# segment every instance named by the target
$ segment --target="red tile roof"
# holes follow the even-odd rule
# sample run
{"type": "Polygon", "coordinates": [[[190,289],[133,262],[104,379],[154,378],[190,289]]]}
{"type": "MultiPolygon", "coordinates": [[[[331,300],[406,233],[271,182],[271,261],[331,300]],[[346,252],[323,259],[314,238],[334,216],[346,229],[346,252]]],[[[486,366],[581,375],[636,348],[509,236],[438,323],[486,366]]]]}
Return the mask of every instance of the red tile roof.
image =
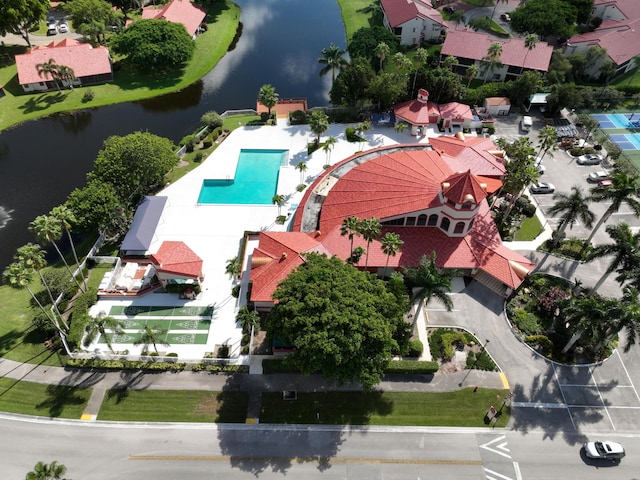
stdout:
{"type": "Polygon", "coordinates": [[[416,99],[398,104],[394,106],[394,112],[395,116],[414,125],[427,125],[430,123],[429,118],[430,116],[440,116],[439,105],[432,101],[425,102],[417,99],[416,99]]]}
{"type": "Polygon", "coordinates": [[[457,171],[463,171],[469,169],[475,174],[490,177],[497,177],[501,178],[506,174],[506,169],[502,158],[502,154],[499,149],[490,138],[467,136],[462,135],[462,138],[458,136],[445,136],[430,138],[429,142],[435,150],[441,153],[447,162],[457,171]]]}
{"type": "Polygon", "coordinates": [[[164,241],[157,253],[152,255],[151,260],[158,271],[194,278],[198,278],[202,276],[202,260],[184,243],[180,241],[164,241]]]}
{"type": "Polygon", "coordinates": [[[632,20],[616,21],[608,21],[603,23],[597,30],[580,35],[575,35],[569,39],[568,43],[573,44],[586,43],[590,46],[595,45],[605,49],[611,61],[616,65],[621,65],[640,54],[640,18],[636,18],[632,20]]]}
{"type": "Polygon", "coordinates": [[[15,56],[19,84],[22,85],[54,80],[49,74],[38,75],[37,65],[46,63],[52,58],[55,64],[66,66],[72,69],[77,78],[95,75],[110,74],[112,70],[108,49],[102,46],[94,47],[87,43],[81,43],[72,39],[66,39],[59,42],[52,42],[45,46],[38,46],[26,53],[15,56]]]}
{"type": "Polygon", "coordinates": [[[443,195],[449,200],[453,201],[457,204],[470,203],[475,204],[479,203],[486,198],[487,194],[485,189],[477,178],[469,171],[454,174],[444,180],[443,187],[443,195]]]}
{"type": "Polygon", "coordinates": [[[171,22],[183,24],[190,35],[194,35],[206,16],[206,11],[189,0],[173,0],[160,8],[152,7],[144,7],[142,13],[142,19],[164,19],[171,22]]]}
{"type": "Polygon", "coordinates": [[[502,44],[503,50],[500,60],[503,65],[516,66],[546,72],[549,66],[553,47],[545,42],[539,41],[531,51],[525,47],[523,38],[516,37],[506,40],[497,40],[484,33],[467,30],[449,30],[441,51],[441,55],[446,56],[451,55],[455,57],[471,59],[479,61],[486,57],[489,46],[496,42],[502,44]]]}
{"type": "Polygon", "coordinates": [[[419,0],[381,0],[381,5],[392,28],[399,26],[406,22],[415,18],[428,18],[436,23],[443,24],[443,19],[441,13],[430,5],[419,0]]]}

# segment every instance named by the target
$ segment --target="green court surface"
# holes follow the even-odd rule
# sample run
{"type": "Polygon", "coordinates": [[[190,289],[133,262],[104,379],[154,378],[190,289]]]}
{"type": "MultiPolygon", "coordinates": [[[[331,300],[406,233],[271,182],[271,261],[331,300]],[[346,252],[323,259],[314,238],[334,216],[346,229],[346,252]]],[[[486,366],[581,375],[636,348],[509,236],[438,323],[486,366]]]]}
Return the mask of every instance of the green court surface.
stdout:
{"type": "Polygon", "coordinates": [[[141,330],[146,326],[154,328],[166,329],[170,331],[175,330],[189,330],[208,331],[211,324],[210,320],[196,319],[191,320],[187,319],[126,319],[121,321],[123,322],[123,329],[128,330],[141,330]]]}
{"type": "MultiPolygon", "coordinates": [[[[156,343],[160,346],[164,341],[170,345],[203,345],[207,343],[208,333],[173,333],[171,332],[165,335],[158,335],[156,343]]],[[[139,333],[125,333],[123,334],[107,334],[111,341],[111,344],[131,344],[136,342],[140,338],[141,334],[139,333]]],[[[98,343],[106,343],[104,336],[101,336],[98,343]]]]}
{"type": "Polygon", "coordinates": [[[109,316],[125,316],[129,317],[148,316],[158,316],[162,317],[181,316],[194,317],[192,316],[208,317],[212,316],[214,310],[213,306],[184,306],[180,307],[164,306],[111,306],[109,316]]]}

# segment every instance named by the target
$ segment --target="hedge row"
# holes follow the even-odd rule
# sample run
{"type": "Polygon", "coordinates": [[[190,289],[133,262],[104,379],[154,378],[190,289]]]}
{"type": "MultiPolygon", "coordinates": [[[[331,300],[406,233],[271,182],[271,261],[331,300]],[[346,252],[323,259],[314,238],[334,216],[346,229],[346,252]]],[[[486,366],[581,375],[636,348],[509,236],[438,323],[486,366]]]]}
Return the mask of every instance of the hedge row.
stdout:
{"type": "Polygon", "coordinates": [[[231,374],[236,373],[248,373],[248,367],[243,365],[231,365],[219,364],[203,363],[199,363],[191,366],[191,370],[195,372],[205,371],[211,373],[227,373],[231,374]]]}
{"type": "Polygon", "coordinates": [[[133,370],[166,371],[172,371],[174,372],[186,370],[186,363],[162,362],[149,362],[141,361],[119,360],[84,359],[69,359],[66,364],[67,367],[89,368],[102,369],[133,370]]]}
{"type": "MultiPolygon", "coordinates": [[[[429,374],[437,372],[439,363],[432,361],[401,360],[403,361],[391,361],[385,372],[391,374],[429,374]]],[[[301,373],[287,365],[286,366],[283,359],[273,359],[263,360],[262,365],[264,374],[287,373],[301,373]]]]}
{"type": "Polygon", "coordinates": [[[83,337],[86,325],[90,319],[89,312],[90,307],[94,305],[97,301],[97,287],[89,287],[86,292],[78,296],[73,303],[73,312],[70,319],[70,326],[67,340],[72,348],[79,346],[83,337]]]}

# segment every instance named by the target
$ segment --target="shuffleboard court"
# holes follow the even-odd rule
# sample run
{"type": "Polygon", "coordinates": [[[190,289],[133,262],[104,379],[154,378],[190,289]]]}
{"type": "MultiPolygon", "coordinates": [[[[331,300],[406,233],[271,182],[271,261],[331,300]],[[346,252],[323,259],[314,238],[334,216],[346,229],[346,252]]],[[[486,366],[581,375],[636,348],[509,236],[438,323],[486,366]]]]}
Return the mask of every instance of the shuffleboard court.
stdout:
{"type": "Polygon", "coordinates": [[[170,331],[182,331],[186,330],[209,331],[211,324],[210,320],[196,319],[139,319],[122,319],[124,330],[141,330],[146,326],[154,328],[166,329],[170,331]]]}
{"type": "Polygon", "coordinates": [[[214,306],[146,306],[130,305],[128,306],[112,306],[109,313],[110,316],[143,317],[170,317],[174,316],[193,317],[209,317],[213,315],[214,310],[214,306]]]}
{"type": "MultiPolygon", "coordinates": [[[[168,333],[168,334],[158,336],[157,342],[159,347],[161,343],[165,342],[171,345],[203,345],[207,343],[208,334],[200,333],[168,333]]],[[[114,334],[108,333],[107,336],[110,340],[110,344],[133,344],[141,337],[141,333],[132,333],[114,334]]],[[[99,343],[106,343],[104,336],[100,336],[99,343]]],[[[164,344],[162,348],[168,348],[164,344]]],[[[152,351],[152,345],[150,349],[152,351]]]]}

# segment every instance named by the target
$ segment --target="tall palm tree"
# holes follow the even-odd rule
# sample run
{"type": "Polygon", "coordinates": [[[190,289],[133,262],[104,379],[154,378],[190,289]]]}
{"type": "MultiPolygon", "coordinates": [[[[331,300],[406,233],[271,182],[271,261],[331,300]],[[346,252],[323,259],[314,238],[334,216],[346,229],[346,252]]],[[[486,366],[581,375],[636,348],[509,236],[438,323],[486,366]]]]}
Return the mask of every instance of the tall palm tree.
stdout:
{"type": "Polygon", "coordinates": [[[45,257],[45,252],[38,244],[28,243],[18,248],[14,259],[20,264],[26,268],[31,269],[37,273],[43,286],[47,292],[51,303],[54,307],[57,317],[62,323],[66,330],[68,331],[68,326],[57,307],[55,300],[47,282],[42,274],[42,269],[46,267],[47,263],[45,257]]]}
{"type": "Polygon", "coordinates": [[[610,205],[594,227],[589,237],[586,241],[583,250],[590,244],[595,234],[604,223],[609,219],[611,215],[619,210],[623,204],[628,206],[632,210],[636,216],[640,216],[640,201],[637,199],[640,194],[640,188],[638,185],[640,178],[638,175],[628,175],[623,172],[615,172],[611,178],[612,184],[607,187],[596,187],[592,189],[592,193],[590,197],[591,201],[600,202],[610,202],[610,205]]]}
{"type": "Polygon", "coordinates": [[[615,335],[624,329],[626,330],[625,343],[622,350],[626,353],[630,350],[631,346],[635,345],[637,339],[640,335],[640,305],[639,290],[634,286],[625,286],[623,289],[623,295],[619,303],[614,318],[618,319],[615,325],[615,335]]]}
{"type": "Polygon", "coordinates": [[[467,88],[470,84],[473,79],[477,78],[477,77],[479,73],[479,68],[475,63],[473,64],[467,68],[465,75],[468,81],[467,88]]]}
{"type": "Polygon", "coordinates": [[[522,74],[524,70],[528,54],[535,48],[539,40],[537,34],[527,34],[524,39],[524,45],[527,50],[524,57],[523,62],[522,68],[520,73],[522,74]]]}
{"type": "Polygon", "coordinates": [[[484,82],[486,83],[489,73],[492,72],[495,67],[500,64],[500,60],[503,50],[502,44],[498,42],[493,42],[488,48],[487,53],[483,60],[486,64],[486,69],[484,77],[484,82]]]}
{"type": "Polygon", "coordinates": [[[332,136],[328,136],[324,143],[322,148],[326,155],[326,165],[330,165],[330,161],[331,153],[336,143],[336,138],[332,136]]]}
{"type": "Polygon", "coordinates": [[[404,73],[409,73],[413,67],[413,63],[406,55],[401,52],[398,52],[393,55],[392,59],[395,66],[398,71],[404,73]]]}
{"type": "Polygon", "coordinates": [[[76,78],[74,70],[70,67],[64,65],[60,65],[58,71],[58,76],[62,84],[66,80],[70,89],[73,89],[73,82],[76,78]]]}
{"type": "Polygon", "coordinates": [[[413,97],[415,89],[418,72],[420,68],[426,66],[429,58],[429,53],[427,49],[421,47],[417,49],[413,58],[416,65],[414,75],[413,83],[411,92],[413,97]]]}
{"type": "Polygon", "coordinates": [[[239,309],[237,314],[236,319],[240,324],[243,331],[249,333],[253,330],[259,329],[260,325],[260,317],[259,313],[255,310],[250,310],[248,306],[244,305],[239,309]]]}
{"type": "Polygon", "coordinates": [[[321,77],[331,71],[332,75],[332,85],[335,81],[336,75],[336,70],[341,71],[345,69],[348,65],[348,61],[344,58],[345,50],[342,49],[331,43],[329,49],[325,48],[321,50],[322,57],[318,59],[318,63],[324,65],[319,74],[321,77]]]}
{"type": "Polygon", "coordinates": [[[145,325],[141,331],[141,335],[135,342],[134,340],[134,345],[143,345],[142,353],[147,353],[149,344],[153,345],[155,352],[158,353],[157,344],[160,344],[164,346],[170,346],[170,344],[166,342],[165,336],[168,331],[166,328],[162,328],[158,326],[150,327],[149,325],[145,325]]]}
{"type": "Polygon", "coordinates": [[[451,55],[447,55],[441,62],[440,66],[445,69],[449,71],[453,71],[453,69],[458,63],[458,61],[456,57],[451,55]]]}
{"type": "Polygon", "coordinates": [[[60,327],[50,312],[46,310],[29,286],[32,280],[32,276],[33,270],[19,263],[14,262],[5,269],[3,273],[3,282],[11,287],[19,290],[25,288],[39,308],[56,329],[56,330],[61,331],[60,327]]]}
{"type": "Polygon", "coordinates": [[[282,214],[281,213],[281,208],[282,206],[285,202],[285,196],[281,194],[275,194],[272,198],[272,203],[277,205],[278,209],[278,215],[282,214]]]}
{"type": "Polygon", "coordinates": [[[360,150],[363,150],[364,147],[364,143],[366,142],[365,136],[364,138],[365,133],[371,129],[372,125],[371,121],[367,120],[365,120],[357,125],[355,129],[360,138],[359,147],[360,150]]]}
{"type": "Polygon", "coordinates": [[[236,278],[240,275],[242,266],[240,261],[238,257],[233,257],[235,258],[228,259],[226,265],[225,269],[225,273],[229,275],[234,278],[236,278]]]}
{"type": "Polygon", "coordinates": [[[458,9],[450,16],[450,20],[455,22],[456,23],[455,30],[457,30],[458,25],[461,23],[465,24],[466,22],[466,18],[464,14],[466,12],[462,9],[458,9]]]}
{"type": "Polygon", "coordinates": [[[545,155],[549,153],[552,158],[553,154],[548,152],[559,149],[557,145],[558,141],[557,132],[555,127],[547,125],[540,130],[538,134],[539,143],[538,145],[540,149],[539,152],[540,155],[539,160],[541,162],[545,155]]]}
{"type": "Polygon", "coordinates": [[[27,480],[64,480],[63,477],[67,470],[66,466],[55,461],[53,461],[49,464],[39,461],[31,472],[28,472],[25,478],[27,480]]]}
{"type": "Polygon", "coordinates": [[[563,317],[566,322],[576,330],[563,348],[562,353],[568,352],[579,339],[583,337],[588,338],[590,345],[595,345],[601,343],[604,339],[603,328],[611,319],[612,312],[619,301],[595,296],[580,295],[574,298],[563,310],[563,317]]]}
{"type": "Polygon", "coordinates": [[[384,42],[380,42],[375,48],[374,53],[379,59],[379,70],[382,71],[383,67],[384,60],[390,55],[391,51],[390,47],[384,42]]]}
{"type": "Polygon", "coordinates": [[[37,239],[40,243],[51,242],[58,254],[62,260],[70,276],[77,285],[80,290],[85,291],[72,272],[64,256],[57,245],[56,240],[60,239],[62,235],[62,227],[59,221],[54,216],[40,215],[31,222],[29,229],[36,234],[37,239]]]}
{"type": "Polygon", "coordinates": [[[271,111],[274,106],[278,103],[278,98],[279,96],[276,92],[275,87],[269,84],[265,84],[259,89],[258,99],[260,103],[268,108],[268,115],[271,116],[271,111]]]}
{"type": "Polygon", "coordinates": [[[86,280],[83,272],[80,266],[76,249],[71,234],[71,226],[77,222],[74,212],[65,205],[64,204],[53,208],[50,213],[50,215],[57,219],[61,224],[65,231],[73,254],[76,266],[82,279],[82,283],[86,291],[86,280]]]}
{"type": "Polygon", "coordinates": [[[367,243],[367,248],[365,265],[365,269],[367,268],[370,249],[370,244],[380,236],[381,230],[381,224],[378,218],[372,217],[368,219],[363,219],[360,223],[359,229],[361,234],[363,238],[367,243]]]}
{"type": "Polygon", "coordinates": [[[557,234],[557,238],[563,238],[567,227],[573,228],[577,220],[580,220],[587,228],[591,228],[595,219],[595,215],[589,208],[589,197],[584,195],[582,189],[578,186],[572,186],[570,194],[560,192],[553,194],[554,205],[550,208],[548,214],[554,217],[560,215],[560,221],[556,230],[557,234]]]}
{"type": "Polygon", "coordinates": [[[414,318],[414,322],[420,314],[423,304],[428,304],[431,299],[435,298],[443,304],[448,311],[453,310],[453,302],[448,294],[451,290],[452,286],[452,279],[457,273],[453,271],[440,269],[436,263],[436,255],[434,251],[430,256],[423,255],[420,260],[418,267],[410,267],[404,269],[404,275],[413,287],[413,291],[411,297],[411,303],[419,302],[414,318]]]}
{"type": "Polygon", "coordinates": [[[60,87],[58,82],[60,66],[56,64],[54,58],[49,58],[48,62],[44,62],[36,65],[37,72],[39,77],[46,76],[50,76],[54,82],[58,91],[60,91],[60,87]]]}
{"type": "Polygon", "coordinates": [[[401,251],[401,247],[404,242],[400,238],[399,234],[391,232],[387,232],[380,240],[382,252],[387,255],[387,259],[385,265],[385,273],[388,266],[390,255],[395,257],[397,253],[401,251]]]}
{"type": "Polygon", "coordinates": [[[626,223],[622,223],[617,225],[610,225],[605,228],[614,243],[596,246],[589,256],[589,260],[605,257],[612,257],[609,265],[592,290],[590,294],[594,294],[601,286],[611,273],[615,271],[619,272],[618,281],[623,283],[626,277],[625,272],[632,271],[636,271],[640,264],[640,232],[634,234],[626,223]]]}
{"type": "Polygon", "coordinates": [[[107,329],[112,331],[115,334],[120,334],[124,333],[124,322],[109,316],[104,311],[100,311],[96,317],[90,317],[85,327],[85,336],[83,342],[84,347],[87,348],[94,340],[96,336],[102,335],[110,351],[114,351],[109,336],[106,331],[107,329]]]}
{"type": "Polygon", "coordinates": [[[307,167],[306,163],[302,162],[298,162],[298,163],[295,167],[295,169],[300,171],[300,184],[304,184],[304,174],[307,170],[308,167],[307,167]]]}
{"type": "Polygon", "coordinates": [[[354,251],[353,244],[355,236],[360,236],[360,221],[357,217],[353,216],[349,216],[343,220],[340,230],[342,236],[347,236],[350,241],[350,256],[352,256],[354,251]]]}

